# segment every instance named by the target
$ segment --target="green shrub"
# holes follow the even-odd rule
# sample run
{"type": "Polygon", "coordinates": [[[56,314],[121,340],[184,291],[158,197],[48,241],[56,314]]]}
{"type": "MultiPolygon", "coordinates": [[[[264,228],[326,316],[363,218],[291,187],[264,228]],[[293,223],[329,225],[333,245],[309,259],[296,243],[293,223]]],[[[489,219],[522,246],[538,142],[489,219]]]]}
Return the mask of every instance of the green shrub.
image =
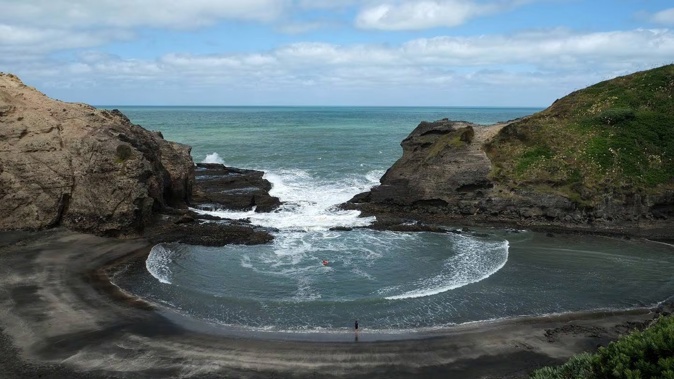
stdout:
{"type": "Polygon", "coordinates": [[[674,316],[660,317],[654,324],[642,332],[635,332],[599,349],[595,354],[584,353],[575,356],[563,365],[556,367],[545,367],[535,371],[531,374],[530,379],[624,379],[653,378],[674,379],[674,316]]]}
{"type": "Polygon", "coordinates": [[[117,161],[120,163],[125,161],[130,158],[132,154],[132,150],[130,146],[125,144],[121,144],[117,146],[116,151],[117,161]]]}
{"type": "Polygon", "coordinates": [[[618,125],[624,122],[635,119],[636,116],[633,110],[629,108],[611,108],[602,112],[597,118],[602,124],[611,125],[618,125]]]}
{"type": "Polygon", "coordinates": [[[642,332],[635,332],[605,347],[600,348],[592,360],[592,367],[596,378],[622,378],[626,379],[639,378],[674,378],[674,317],[660,318],[654,325],[642,332]]]}
{"type": "Polygon", "coordinates": [[[557,367],[545,367],[534,372],[530,377],[532,379],[562,379],[585,378],[590,378],[592,374],[592,355],[588,353],[583,353],[573,357],[566,363],[557,367]]]}

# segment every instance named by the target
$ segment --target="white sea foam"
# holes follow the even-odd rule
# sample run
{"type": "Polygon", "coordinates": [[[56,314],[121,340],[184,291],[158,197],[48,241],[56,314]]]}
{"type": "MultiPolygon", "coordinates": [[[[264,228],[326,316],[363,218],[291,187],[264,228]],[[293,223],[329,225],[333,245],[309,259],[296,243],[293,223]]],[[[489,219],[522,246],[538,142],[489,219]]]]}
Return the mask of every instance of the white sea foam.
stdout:
{"type": "Polygon", "coordinates": [[[298,302],[314,301],[320,299],[321,295],[318,291],[313,288],[311,279],[307,276],[301,276],[298,281],[298,287],[296,292],[293,298],[293,301],[298,302]]]}
{"type": "Polygon", "coordinates": [[[373,170],[369,172],[368,172],[365,177],[370,185],[370,187],[376,185],[380,184],[380,178],[384,175],[385,171],[383,170],[373,170]]]}
{"type": "MultiPolygon", "coordinates": [[[[509,241],[495,242],[486,242],[463,236],[458,236],[455,248],[461,252],[445,261],[443,269],[441,273],[432,277],[423,279],[413,284],[416,288],[412,290],[407,290],[401,294],[384,297],[389,300],[397,300],[430,296],[438,294],[486,279],[504,267],[508,259],[509,241]]],[[[382,292],[395,290],[401,287],[397,286],[396,288],[383,289],[382,292]]]]}
{"type": "Polygon", "coordinates": [[[172,273],[170,268],[172,251],[166,244],[158,244],[152,248],[148,257],[146,260],[146,269],[150,274],[162,283],[171,284],[172,273]]]}
{"type": "Polygon", "coordinates": [[[366,226],[375,221],[373,217],[361,218],[358,211],[337,209],[336,205],[346,202],[357,193],[363,192],[378,184],[378,180],[383,171],[379,170],[371,172],[363,176],[353,176],[340,181],[318,180],[305,171],[297,170],[286,170],[278,172],[267,172],[264,177],[271,182],[273,187],[269,194],[280,198],[284,203],[279,209],[272,213],[240,212],[222,210],[214,211],[206,211],[198,210],[198,212],[234,219],[249,219],[254,224],[265,227],[271,227],[286,231],[313,231],[326,230],[333,227],[351,227],[366,226]]]}
{"type": "Polygon", "coordinates": [[[664,245],[669,247],[674,248],[674,244],[672,244],[664,242],[658,241],[647,239],[646,240],[652,243],[664,245]]]}
{"type": "Polygon", "coordinates": [[[251,262],[250,256],[246,254],[243,254],[241,258],[241,265],[243,268],[252,269],[254,268],[253,264],[251,262]]]}
{"type": "Polygon", "coordinates": [[[211,163],[224,164],[224,160],[218,155],[220,154],[213,152],[215,153],[207,154],[207,156],[205,158],[201,163],[211,163]]]}

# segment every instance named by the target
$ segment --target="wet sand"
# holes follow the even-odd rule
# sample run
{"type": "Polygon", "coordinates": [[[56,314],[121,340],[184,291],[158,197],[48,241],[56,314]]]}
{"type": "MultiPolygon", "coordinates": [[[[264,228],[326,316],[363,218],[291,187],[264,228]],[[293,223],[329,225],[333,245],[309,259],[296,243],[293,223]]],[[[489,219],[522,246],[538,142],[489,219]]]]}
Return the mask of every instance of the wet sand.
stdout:
{"type": "Polygon", "coordinates": [[[449,378],[524,378],[535,368],[564,361],[574,354],[592,350],[653,319],[653,310],[643,309],[621,312],[591,312],[478,323],[456,326],[422,338],[392,341],[388,340],[377,341],[363,329],[358,342],[349,338],[348,342],[304,341],[253,338],[185,327],[166,312],[120,291],[107,280],[104,267],[148,252],[150,245],[144,240],[124,240],[108,239],[59,230],[36,233],[0,233],[0,378],[100,378],[173,377],[206,378],[230,377],[243,378],[449,378]]]}

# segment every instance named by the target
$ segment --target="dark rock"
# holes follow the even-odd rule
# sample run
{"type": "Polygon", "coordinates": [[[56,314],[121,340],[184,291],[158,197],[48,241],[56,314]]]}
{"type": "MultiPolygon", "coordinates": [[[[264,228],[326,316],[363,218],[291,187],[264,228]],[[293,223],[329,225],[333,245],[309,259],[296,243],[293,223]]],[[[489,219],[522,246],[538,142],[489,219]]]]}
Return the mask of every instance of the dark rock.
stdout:
{"type": "Polygon", "coordinates": [[[672,297],[658,305],[658,306],[655,311],[656,315],[668,316],[674,314],[674,297],[672,297]]]}
{"type": "Polygon", "coordinates": [[[184,215],[179,218],[179,219],[175,221],[175,224],[182,224],[195,222],[195,218],[189,215],[184,215]]]}
{"type": "Polygon", "coordinates": [[[336,226],[338,227],[333,227],[328,230],[332,231],[352,231],[353,229],[354,228],[350,227],[336,226]]]}
{"type": "Polygon", "coordinates": [[[369,192],[365,192],[355,195],[350,201],[349,199],[349,203],[366,203],[370,202],[371,198],[371,193],[369,192]]]}
{"type": "Polygon", "coordinates": [[[199,209],[205,207],[214,209],[249,210],[254,208],[258,212],[270,212],[277,208],[281,203],[278,198],[268,195],[272,184],[263,177],[264,173],[260,171],[238,169],[218,164],[207,164],[199,163],[196,167],[196,183],[191,200],[191,204],[199,209]]]}
{"type": "MultiPolygon", "coordinates": [[[[456,203],[456,192],[467,192],[470,189],[483,190],[492,186],[487,177],[490,169],[490,163],[484,152],[479,149],[472,148],[475,133],[474,129],[475,125],[463,122],[453,122],[446,119],[434,122],[423,122],[406,138],[402,141],[403,155],[385,174],[381,179],[381,185],[373,188],[369,197],[370,202],[397,205],[443,207],[456,203]]],[[[367,194],[362,194],[353,200],[362,202],[368,198],[367,194]]],[[[469,205],[465,211],[472,213],[473,209],[469,205]]]]}
{"type": "Polygon", "coordinates": [[[264,244],[273,240],[273,237],[268,230],[231,220],[227,220],[218,222],[196,222],[182,223],[176,222],[181,219],[174,216],[163,216],[145,230],[144,237],[154,243],[169,242],[178,242],[191,245],[212,246],[223,246],[229,244],[243,244],[247,245],[264,244]]]}
{"type": "Polygon", "coordinates": [[[656,204],[651,207],[650,210],[651,213],[655,219],[666,220],[674,216],[674,202],[669,204],[656,204]]]}
{"type": "Polygon", "coordinates": [[[447,229],[441,226],[435,225],[430,225],[418,222],[411,223],[407,222],[401,223],[391,223],[375,222],[371,227],[372,229],[379,230],[388,230],[400,232],[425,232],[442,233],[446,233],[449,231],[447,229]]]}
{"type": "Polygon", "coordinates": [[[562,334],[565,335],[577,335],[589,337],[594,338],[598,338],[606,336],[610,332],[603,327],[591,326],[590,327],[586,326],[573,324],[568,324],[561,327],[556,328],[552,329],[546,329],[545,336],[548,342],[556,342],[558,339],[558,335],[562,334]]]}

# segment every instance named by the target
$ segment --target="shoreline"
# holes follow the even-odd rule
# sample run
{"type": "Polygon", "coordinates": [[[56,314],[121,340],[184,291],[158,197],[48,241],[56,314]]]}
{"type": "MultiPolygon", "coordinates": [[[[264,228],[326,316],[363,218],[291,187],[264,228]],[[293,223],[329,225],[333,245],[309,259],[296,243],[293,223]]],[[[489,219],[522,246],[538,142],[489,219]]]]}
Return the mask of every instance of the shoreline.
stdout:
{"type": "Polygon", "coordinates": [[[0,354],[0,368],[13,377],[34,377],[38,374],[93,378],[135,376],[152,377],[202,377],[225,376],[258,378],[277,377],[407,377],[506,378],[523,377],[539,366],[561,363],[574,354],[604,345],[630,330],[644,326],[653,318],[654,308],[619,311],[587,312],[469,323],[450,327],[412,339],[394,340],[369,340],[367,328],[361,334],[357,344],[351,331],[345,341],[256,339],[247,331],[237,335],[224,335],[188,327],[150,303],[127,294],[99,274],[105,270],[146,253],[151,246],[146,240],[113,240],[61,230],[43,232],[0,234],[0,354]]]}
{"type": "Polygon", "coordinates": [[[623,309],[603,309],[536,315],[524,315],[485,320],[471,321],[458,324],[410,330],[389,330],[373,329],[360,327],[358,341],[354,341],[354,330],[349,328],[302,331],[275,331],[259,330],[220,324],[206,320],[196,319],[165,307],[152,304],[156,311],[178,326],[186,330],[230,338],[244,338],[259,341],[277,341],[319,343],[342,343],[363,342],[367,343],[386,342],[400,342],[450,337],[459,333],[473,332],[486,329],[506,328],[512,326],[547,323],[563,323],[578,320],[598,320],[616,317],[646,316],[653,315],[658,305],[665,303],[666,299],[651,307],[639,307],[623,309]]]}

